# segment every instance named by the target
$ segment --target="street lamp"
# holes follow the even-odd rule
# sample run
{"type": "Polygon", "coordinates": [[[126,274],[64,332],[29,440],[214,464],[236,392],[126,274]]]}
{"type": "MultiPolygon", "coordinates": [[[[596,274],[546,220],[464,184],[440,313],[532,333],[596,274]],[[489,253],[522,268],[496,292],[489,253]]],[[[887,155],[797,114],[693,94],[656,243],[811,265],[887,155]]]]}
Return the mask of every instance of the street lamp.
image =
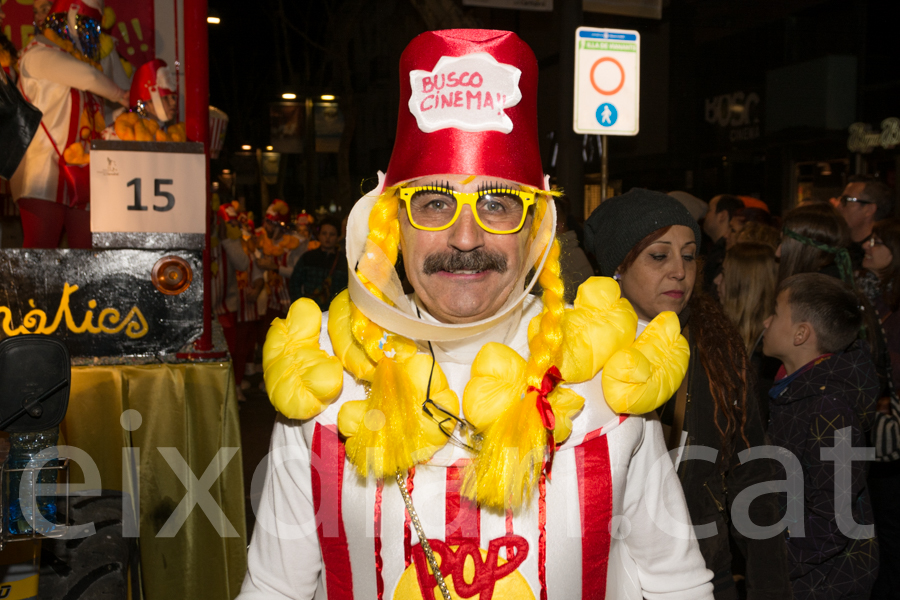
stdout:
{"type": "Polygon", "coordinates": [[[282,93],[282,98],[286,100],[295,100],[297,97],[295,93],[282,93]]]}
{"type": "Polygon", "coordinates": [[[335,100],[335,96],[330,94],[325,94],[320,96],[320,99],[324,101],[331,101],[335,100]]]}

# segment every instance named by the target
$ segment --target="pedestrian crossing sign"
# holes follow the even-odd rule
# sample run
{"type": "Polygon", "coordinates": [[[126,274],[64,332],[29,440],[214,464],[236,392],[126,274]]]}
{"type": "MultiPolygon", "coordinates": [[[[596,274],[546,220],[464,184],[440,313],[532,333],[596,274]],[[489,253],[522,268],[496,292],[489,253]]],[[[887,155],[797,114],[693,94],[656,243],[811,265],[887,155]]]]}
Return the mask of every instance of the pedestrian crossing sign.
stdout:
{"type": "Polygon", "coordinates": [[[581,134],[619,135],[628,136],[637,134],[639,130],[639,90],[640,36],[638,31],[581,27],[576,30],[574,110],[574,131],[581,134]]]}

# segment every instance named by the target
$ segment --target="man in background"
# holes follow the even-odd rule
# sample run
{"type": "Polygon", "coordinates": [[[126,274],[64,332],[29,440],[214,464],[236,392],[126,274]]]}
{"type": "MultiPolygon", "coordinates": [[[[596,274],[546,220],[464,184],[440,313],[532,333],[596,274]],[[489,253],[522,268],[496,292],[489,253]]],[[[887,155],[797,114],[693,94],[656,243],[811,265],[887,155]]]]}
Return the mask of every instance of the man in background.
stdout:
{"type": "Polygon", "coordinates": [[[865,252],[862,245],[871,236],[874,223],[891,215],[893,211],[894,198],[890,188],[882,182],[869,177],[853,177],[844,190],[843,194],[832,202],[848,224],[851,234],[851,243],[848,249],[850,254],[854,269],[860,269],[865,252]]]}
{"type": "Polygon", "coordinates": [[[706,291],[716,297],[717,293],[713,281],[720,271],[725,256],[727,236],[729,232],[731,220],[739,210],[744,208],[744,204],[738,197],[726,194],[714,196],[710,202],[708,210],[702,224],[703,231],[710,238],[711,244],[702,244],[701,248],[710,248],[705,253],[704,277],[703,284],[706,291]]]}

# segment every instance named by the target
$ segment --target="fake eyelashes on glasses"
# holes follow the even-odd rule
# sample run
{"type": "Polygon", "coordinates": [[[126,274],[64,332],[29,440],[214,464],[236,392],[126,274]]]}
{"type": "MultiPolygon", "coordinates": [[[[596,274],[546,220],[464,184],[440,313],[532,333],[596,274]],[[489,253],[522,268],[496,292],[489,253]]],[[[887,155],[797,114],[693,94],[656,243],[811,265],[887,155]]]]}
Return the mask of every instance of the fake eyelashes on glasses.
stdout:
{"type": "MultiPolygon", "coordinates": [[[[508,192],[514,193],[518,191],[508,185],[493,181],[481,183],[477,189],[480,194],[495,192],[499,193],[508,192]]],[[[430,191],[445,192],[451,194],[454,192],[449,181],[442,181],[440,182],[435,182],[421,186],[422,191],[430,191]]]]}

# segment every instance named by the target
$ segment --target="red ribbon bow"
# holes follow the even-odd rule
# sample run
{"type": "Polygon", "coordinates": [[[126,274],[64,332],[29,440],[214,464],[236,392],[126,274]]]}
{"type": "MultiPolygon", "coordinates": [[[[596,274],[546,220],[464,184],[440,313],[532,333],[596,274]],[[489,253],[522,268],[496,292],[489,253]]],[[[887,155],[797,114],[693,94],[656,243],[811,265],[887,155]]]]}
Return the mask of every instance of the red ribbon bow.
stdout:
{"type": "Polygon", "coordinates": [[[547,432],[547,444],[549,448],[549,455],[545,467],[548,479],[549,479],[556,445],[553,435],[555,427],[555,418],[548,397],[549,395],[563,379],[560,372],[556,366],[551,366],[546,372],[542,380],[540,389],[533,386],[528,387],[529,392],[533,391],[537,392],[536,403],[536,407],[540,415],[542,423],[547,432]]]}
{"type": "Polygon", "coordinates": [[[528,392],[533,391],[537,392],[536,404],[543,424],[546,429],[552,431],[555,427],[555,418],[550,404],[548,400],[548,396],[563,379],[560,372],[556,366],[551,366],[544,375],[542,380],[540,389],[533,386],[528,386],[528,392]]]}

